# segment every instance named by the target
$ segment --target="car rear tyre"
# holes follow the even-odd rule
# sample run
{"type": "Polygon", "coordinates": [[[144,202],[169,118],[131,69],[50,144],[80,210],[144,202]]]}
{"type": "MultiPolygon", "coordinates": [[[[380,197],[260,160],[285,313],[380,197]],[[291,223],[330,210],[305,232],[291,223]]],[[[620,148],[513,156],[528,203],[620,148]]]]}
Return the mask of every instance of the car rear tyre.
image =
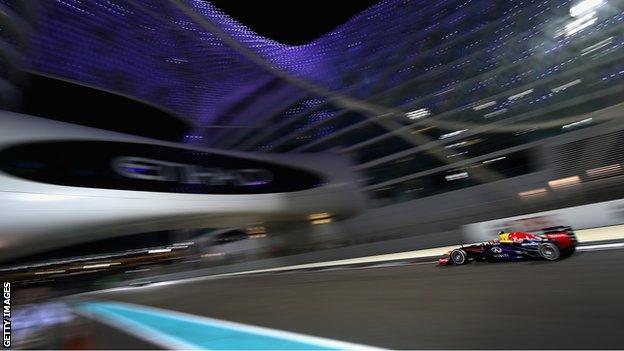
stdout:
{"type": "Polygon", "coordinates": [[[466,252],[460,249],[456,249],[451,252],[450,257],[454,264],[459,265],[465,264],[468,261],[466,252]]]}
{"type": "Polygon", "coordinates": [[[553,261],[559,259],[561,255],[561,251],[560,250],[555,244],[551,243],[544,243],[540,245],[538,250],[541,257],[544,259],[549,261],[553,261]]]}
{"type": "Polygon", "coordinates": [[[561,258],[565,258],[570,256],[575,253],[576,249],[575,246],[572,246],[566,249],[562,250],[561,258]]]}

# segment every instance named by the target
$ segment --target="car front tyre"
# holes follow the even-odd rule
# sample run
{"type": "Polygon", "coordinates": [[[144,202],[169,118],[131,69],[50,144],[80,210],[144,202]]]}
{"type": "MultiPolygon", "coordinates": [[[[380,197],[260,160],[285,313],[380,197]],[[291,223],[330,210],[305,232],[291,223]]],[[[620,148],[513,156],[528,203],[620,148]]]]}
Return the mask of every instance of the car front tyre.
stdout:
{"type": "Polygon", "coordinates": [[[461,265],[467,263],[468,259],[467,255],[465,251],[460,249],[456,249],[451,252],[450,256],[453,263],[457,265],[461,265]]]}
{"type": "Polygon", "coordinates": [[[555,244],[551,243],[543,243],[539,246],[538,250],[541,257],[546,260],[550,261],[554,261],[560,258],[561,256],[561,252],[559,248],[555,244]]]}

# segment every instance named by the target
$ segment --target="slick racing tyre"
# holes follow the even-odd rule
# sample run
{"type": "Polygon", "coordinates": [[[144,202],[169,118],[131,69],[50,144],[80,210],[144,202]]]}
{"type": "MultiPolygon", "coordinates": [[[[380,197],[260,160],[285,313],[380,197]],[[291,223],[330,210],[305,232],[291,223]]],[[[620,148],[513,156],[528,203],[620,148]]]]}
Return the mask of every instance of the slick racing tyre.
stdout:
{"type": "Polygon", "coordinates": [[[467,255],[465,251],[460,249],[455,249],[450,253],[450,257],[454,264],[459,265],[461,265],[467,263],[468,259],[467,255]]]}
{"type": "Polygon", "coordinates": [[[561,254],[561,258],[565,258],[570,256],[575,253],[576,249],[576,247],[574,246],[572,246],[566,249],[562,250],[561,254]]]}
{"type": "Polygon", "coordinates": [[[538,249],[540,256],[544,259],[549,261],[553,261],[559,259],[561,255],[561,251],[560,250],[555,244],[551,243],[541,243],[538,249]]]}

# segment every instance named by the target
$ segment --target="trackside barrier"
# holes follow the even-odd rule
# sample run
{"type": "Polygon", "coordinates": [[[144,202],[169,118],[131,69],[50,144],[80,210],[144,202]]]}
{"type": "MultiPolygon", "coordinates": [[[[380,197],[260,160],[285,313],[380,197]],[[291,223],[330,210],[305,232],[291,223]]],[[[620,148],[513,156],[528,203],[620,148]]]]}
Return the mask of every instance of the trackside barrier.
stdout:
{"type": "Polygon", "coordinates": [[[498,231],[511,231],[515,230],[526,231],[533,231],[542,228],[563,225],[569,225],[576,231],[579,241],[589,241],[612,240],[624,238],[624,229],[613,228],[609,229],[603,228],[624,224],[624,199],[597,203],[529,214],[475,223],[463,226],[463,242],[469,242],[486,241],[495,238],[498,231]]]}
{"type": "MultiPolygon", "coordinates": [[[[357,264],[418,259],[428,262],[434,261],[438,257],[459,246],[459,243],[455,245],[409,251],[377,255],[334,260],[324,260],[320,259],[316,262],[299,264],[295,263],[297,254],[291,257],[261,260],[230,265],[162,275],[153,278],[149,281],[158,282],[191,279],[202,277],[222,277],[258,273],[326,267],[334,267],[357,264]]],[[[586,229],[575,231],[579,244],[585,244],[595,242],[617,240],[624,240],[624,225],[586,229]]],[[[128,285],[127,281],[122,285],[128,285]]],[[[327,259],[327,255],[322,257],[327,259]]]]}

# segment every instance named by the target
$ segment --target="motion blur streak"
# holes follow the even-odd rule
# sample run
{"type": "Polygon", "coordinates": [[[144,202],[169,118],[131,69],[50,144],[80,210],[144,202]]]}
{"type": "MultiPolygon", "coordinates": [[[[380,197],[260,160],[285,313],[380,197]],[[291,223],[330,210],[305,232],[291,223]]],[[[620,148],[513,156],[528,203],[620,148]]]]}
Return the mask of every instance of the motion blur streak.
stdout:
{"type": "MultiPolygon", "coordinates": [[[[0,198],[0,235],[5,243],[0,249],[4,259],[75,243],[150,230],[166,230],[192,226],[201,228],[244,224],[247,216],[252,216],[256,222],[272,216],[273,220],[304,219],[310,213],[332,213],[337,216],[348,216],[363,210],[363,199],[355,183],[356,175],[348,168],[348,161],[339,155],[277,155],[231,152],[186,146],[57,122],[9,112],[0,112],[0,198]],[[270,184],[257,184],[241,187],[227,183],[188,184],[175,180],[134,179],[120,180],[120,174],[114,172],[112,160],[117,152],[121,155],[127,152],[133,154],[152,153],[154,157],[174,159],[188,159],[212,165],[212,170],[247,161],[241,172],[249,171],[250,165],[272,169],[274,179],[270,184]],[[82,230],[90,230],[90,235],[85,236],[82,230]],[[304,185],[306,176],[311,180],[304,185]]],[[[167,172],[171,171],[160,166],[146,165],[137,171],[167,172]]],[[[226,180],[232,180],[233,176],[225,174],[226,180]]],[[[191,164],[192,169],[200,168],[191,164]]]]}
{"type": "Polygon", "coordinates": [[[415,0],[301,1],[282,6],[260,1],[193,0],[0,0],[0,275],[13,296],[4,303],[15,313],[13,347],[28,349],[92,349],[211,348],[259,349],[390,348],[622,348],[624,225],[624,0],[415,0]],[[307,38],[292,43],[276,32],[307,38]]]}

